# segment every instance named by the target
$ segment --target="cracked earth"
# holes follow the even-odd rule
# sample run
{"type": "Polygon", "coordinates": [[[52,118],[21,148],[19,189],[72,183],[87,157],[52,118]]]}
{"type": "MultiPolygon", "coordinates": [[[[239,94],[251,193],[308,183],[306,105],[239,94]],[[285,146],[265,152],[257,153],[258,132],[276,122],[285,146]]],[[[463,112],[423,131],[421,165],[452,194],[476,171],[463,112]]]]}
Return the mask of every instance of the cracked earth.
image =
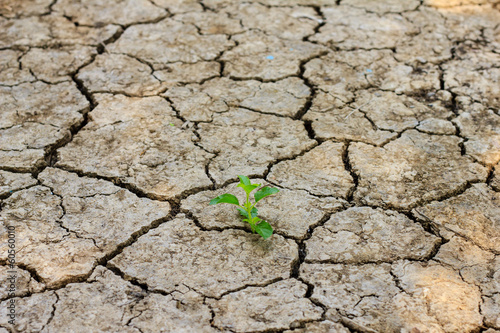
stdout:
{"type": "Polygon", "coordinates": [[[261,332],[265,333],[382,332],[500,332],[500,3],[495,0],[287,0],[236,1],[222,0],[2,0],[0,8],[0,332],[261,332]],[[208,206],[210,199],[226,192],[235,193],[239,173],[280,189],[280,194],[265,199],[259,214],[275,228],[275,234],[266,241],[251,232],[228,205],[208,206]],[[7,293],[8,226],[16,226],[17,291],[14,297],[7,293]],[[16,322],[9,323],[7,304],[16,301],[16,322]]]}

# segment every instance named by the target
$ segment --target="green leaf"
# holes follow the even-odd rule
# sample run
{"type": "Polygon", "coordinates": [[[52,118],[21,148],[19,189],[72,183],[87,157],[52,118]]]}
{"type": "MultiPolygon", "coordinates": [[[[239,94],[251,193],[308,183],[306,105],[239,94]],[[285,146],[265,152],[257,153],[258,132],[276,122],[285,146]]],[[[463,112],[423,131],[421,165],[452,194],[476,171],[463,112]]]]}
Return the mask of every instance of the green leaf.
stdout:
{"type": "Polygon", "coordinates": [[[263,220],[256,216],[254,217],[252,217],[252,221],[251,224],[257,225],[258,221],[259,222],[263,220]]]}
{"type": "Polygon", "coordinates": [[[270,195],[275,194],[279,192],[279,189],[275,188],[267,187],[263,187],[263,188],[256,192],[254,196],[255,198],[255,202],[257,202],[264,198],[265,197],[270,195]]]}
{"type": "Polygon", "coordinates": [[[237,205],[239,206],[239,202],[237,198],[234,195],[226,193],[227,194],[223,194],[215,198],[210,201],[209,205],[213,205],[221,203],[227,203],[237,205]]]}
{"type": "Polygon", "coordinates": [[[242,208],[237,208],[237,209],[239,212],[241,216],[248,218],[248,213],[242,208]]]}
{"type": "Polygon", "coordinates": [[[246,185],[251,185],[251,183],[248,177],[247,177],[243,175],[238,175],[238,176],[240,179],[240,183],[246,185]]]}
{"type": "Polygon", "coordinates": [[[239,187],[243,188],[244,191],[248,194],[261,185],[259,184],[255,184],[245,185],[240,183],[240,184],[236,186],[239,187]]]}
{"type": "MultiPolygon", "coordinates": [[[[247,218],[248,219],[249,217],[247,211],[242,208],[237,208],[237,210],[241,213],[239,214],[247,218]]],[[[255,216],[259,213],[258,212],[257,208],[253,207],[255,208],[252,208],[251,212],[252,216],[255,216]]]]}
{"type": "Polygon", "coordinates": [[[253,207],[251,211],[251,215],[253,216],[257,216],[258,212],[258,209],[254,207],[253,207]]]}
{"type": "Polygon", "coordinates": [[[264,221],[263,221],[255,226],[255,231],[265,239],[269,238],[273,233],[273,229],[270,224],[264,221]]]}

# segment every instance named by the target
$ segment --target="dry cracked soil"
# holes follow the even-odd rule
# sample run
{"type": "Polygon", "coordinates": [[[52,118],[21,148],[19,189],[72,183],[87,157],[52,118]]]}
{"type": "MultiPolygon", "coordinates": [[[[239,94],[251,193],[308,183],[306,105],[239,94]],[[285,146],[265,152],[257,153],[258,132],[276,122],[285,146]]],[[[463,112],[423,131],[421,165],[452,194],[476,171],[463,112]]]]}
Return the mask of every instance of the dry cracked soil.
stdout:
{"type": "Polygon", "coordinates": [[[117,0],[1,0],[0,13],[0,332],[260,332],[264,333],[383,332],[422,333],[500,332],[500,1],[494,0],[117,0]],[[235,209],[226,205],[208,206],[210,199],[226,192],[236,193],[239,174],[280,189],[280,194],[264,199],[259,214],[275,228],[275,234],[265,241],[242,224],[235,209]],[[9,250],[15,248],[15,265],[10,266],[9,250]]]}

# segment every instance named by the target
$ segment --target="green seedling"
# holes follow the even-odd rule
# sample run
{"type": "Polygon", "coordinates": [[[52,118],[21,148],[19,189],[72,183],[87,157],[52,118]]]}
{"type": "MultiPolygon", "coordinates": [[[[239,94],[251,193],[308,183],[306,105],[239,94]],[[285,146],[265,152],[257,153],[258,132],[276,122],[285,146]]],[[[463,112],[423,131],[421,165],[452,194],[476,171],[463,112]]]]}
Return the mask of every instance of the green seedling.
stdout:
{"type": "Polygon", "coordinates": [[[261,186],[261,184],[251,184],[249,178],[239,174],[240,182],[237,186],[242,188],[246,194],[246,202],[242,205],[240,205],[238,199],[234,195],[227,193],[221,195],[211,200],[209,205],[213,205],[221,203],[226,203],[238,206],[237,209],[242,217],[244,222],[249,222],[252,232],[257,233],[265,239],[269,238],[273,234],[273,229],[270,224],[257,217],[258,210],[255,206],[260,200],[270,195],[278,193],[279,189],[265,186],[258,190],[254,195],[255,202],[252,204],[249,198],[252,191],[261,186]]]}

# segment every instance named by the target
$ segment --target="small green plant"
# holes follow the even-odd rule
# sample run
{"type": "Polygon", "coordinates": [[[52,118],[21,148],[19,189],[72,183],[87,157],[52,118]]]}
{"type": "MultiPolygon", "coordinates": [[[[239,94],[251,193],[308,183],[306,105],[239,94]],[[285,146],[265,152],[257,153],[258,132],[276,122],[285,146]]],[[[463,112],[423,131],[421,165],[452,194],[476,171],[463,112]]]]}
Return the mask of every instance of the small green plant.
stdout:
{"type": "Polygon", "coordinates": [[[254,194],[255,203],[251,203],[249,198],[252,191],[261,186],[261,184],[251,184],[249,178],[239,174],[240,183],[236,186],[242,188],[246,194],[246,202],[242,205],[240,205],[238,199],[234,195],[227,193],[221,195],[211,200],[209,205],[213,205],[221,203],[226,203],[238,206],[237,209],[242,217],[244,222],[249,222],[252,232],[257,233],[265,239],[269,238],[273,234],[273,229],[270,224],[257,217],[258,209],[254,206],[262,199],[270,195],[278,193],[279,189],[265,186],[263,187],[254,194]]]}

